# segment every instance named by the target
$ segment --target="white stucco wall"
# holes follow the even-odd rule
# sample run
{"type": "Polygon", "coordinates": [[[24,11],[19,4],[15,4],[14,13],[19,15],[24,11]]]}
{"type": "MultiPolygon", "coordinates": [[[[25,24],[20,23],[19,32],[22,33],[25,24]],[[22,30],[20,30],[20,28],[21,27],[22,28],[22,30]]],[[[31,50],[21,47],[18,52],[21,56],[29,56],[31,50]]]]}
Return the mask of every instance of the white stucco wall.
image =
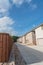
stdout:
{"type": "Polygon", "coordinates": [[[35,29],[36,35],[36,39],[39,38],[43,38],[43,28],[42,30],[40,26],[39,28],[35,29]]]}
{"type": "Polygon", "coordinates": [[[36,34],[36,41],[37,45],[43,45],[43,28],[42,30],[41,26],[35,30],[36,34]]]}
{"type": "Polygon", "coordinates": [[[23,36],[22,39],[22,43],[25,43],[25,36],[23,36]]]}
{"type": "Polygon", "coordinates": [[[31,32],[27,34],[26,37],[26,43],[29,44],[33,44],[32,33],[33,32],[31,32]]]}
{"type": "Polygon", "coordinates": [[[22,38],[20,38],[16,41],[21,42],[22,42],[22,38]]]}

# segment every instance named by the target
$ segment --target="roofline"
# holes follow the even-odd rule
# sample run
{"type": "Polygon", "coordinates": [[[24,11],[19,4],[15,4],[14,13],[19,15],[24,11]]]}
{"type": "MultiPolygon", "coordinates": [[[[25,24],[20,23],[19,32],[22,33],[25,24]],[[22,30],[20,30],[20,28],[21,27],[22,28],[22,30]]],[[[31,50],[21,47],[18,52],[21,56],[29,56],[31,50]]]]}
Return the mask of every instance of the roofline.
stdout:
{"type": "Polygon", "coordinates": [[[25,34],[21,36],[20,37],[20,38],[24,36],[33,31],[39,27],[43,25],[43,23],[41,23],[41,24],[32,29],[28,32],[25,34]]]}

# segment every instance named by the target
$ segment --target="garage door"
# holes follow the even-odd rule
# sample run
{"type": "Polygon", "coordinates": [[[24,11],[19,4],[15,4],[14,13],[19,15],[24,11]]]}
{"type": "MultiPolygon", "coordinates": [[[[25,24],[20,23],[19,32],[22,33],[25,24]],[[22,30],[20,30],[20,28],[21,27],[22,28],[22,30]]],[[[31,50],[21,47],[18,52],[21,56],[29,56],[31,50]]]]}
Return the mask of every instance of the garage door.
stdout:
{"type": "Polygon", "coordinates": [[[42,47],[43,43],[43,39],[38,39],[38,45],[41,45],[42,47]]]}

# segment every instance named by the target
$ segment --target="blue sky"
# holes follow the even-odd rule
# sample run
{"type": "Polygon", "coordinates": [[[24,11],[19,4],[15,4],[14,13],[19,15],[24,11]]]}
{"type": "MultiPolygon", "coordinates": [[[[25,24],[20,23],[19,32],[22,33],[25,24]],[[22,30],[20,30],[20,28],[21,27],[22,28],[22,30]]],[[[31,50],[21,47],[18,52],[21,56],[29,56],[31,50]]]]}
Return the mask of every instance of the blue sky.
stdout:
{"type": "Polygon", "coordinates": [[[31,30],[32,28],[37,26],[42,23],[43,23],[43,0],[0,0],[0,32],[5,32],[9,33],[13,35],[19,35],[20,36],[31,30]]]}

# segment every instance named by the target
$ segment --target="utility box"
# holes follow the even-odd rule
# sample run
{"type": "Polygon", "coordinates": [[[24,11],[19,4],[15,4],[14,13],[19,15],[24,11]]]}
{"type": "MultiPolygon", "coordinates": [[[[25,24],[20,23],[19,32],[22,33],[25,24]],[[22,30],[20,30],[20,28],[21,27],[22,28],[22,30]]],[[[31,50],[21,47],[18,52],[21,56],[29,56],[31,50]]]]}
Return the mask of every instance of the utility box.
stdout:
{"type": "Polygon", "coordinates": [[[13,41],[10,35],[6,33],[0,33],[0,62],[8,62],[11,50],[13,43],[13,41]]]}

